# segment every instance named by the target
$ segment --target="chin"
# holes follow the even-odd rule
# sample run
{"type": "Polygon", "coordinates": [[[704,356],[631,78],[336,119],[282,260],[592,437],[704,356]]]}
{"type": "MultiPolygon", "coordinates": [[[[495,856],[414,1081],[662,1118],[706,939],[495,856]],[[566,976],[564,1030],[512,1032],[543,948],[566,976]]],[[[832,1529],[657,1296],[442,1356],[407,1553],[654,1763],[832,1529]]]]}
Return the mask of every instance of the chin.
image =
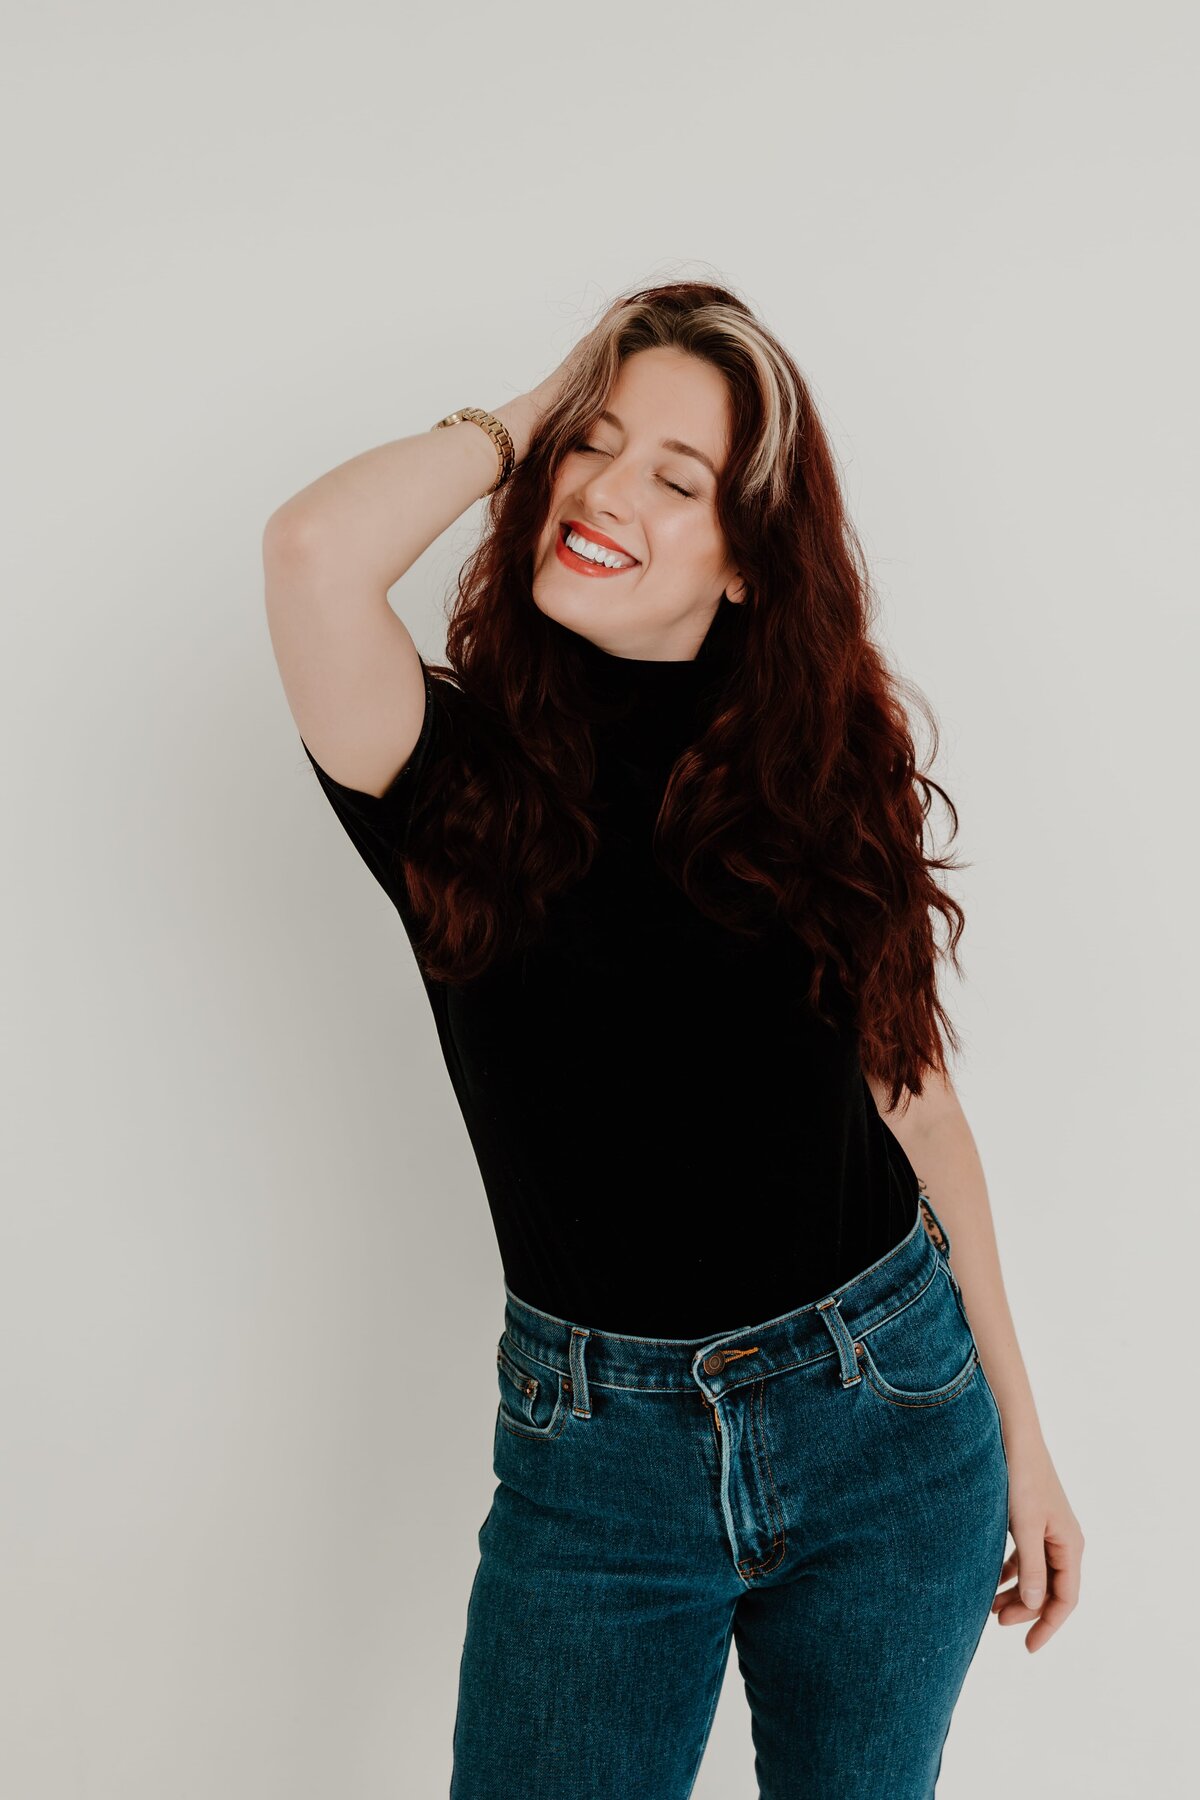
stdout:
{"type": "Polygon", "coordinates": [[[534,583],[532,594],[533,604],[542,614],[562,624],[572,625],[580,618],[594,617],[600,609],[596,601],[590,601],[588,595],[568,594],[562,591],[555,593],[553,583],[534,583]]]}

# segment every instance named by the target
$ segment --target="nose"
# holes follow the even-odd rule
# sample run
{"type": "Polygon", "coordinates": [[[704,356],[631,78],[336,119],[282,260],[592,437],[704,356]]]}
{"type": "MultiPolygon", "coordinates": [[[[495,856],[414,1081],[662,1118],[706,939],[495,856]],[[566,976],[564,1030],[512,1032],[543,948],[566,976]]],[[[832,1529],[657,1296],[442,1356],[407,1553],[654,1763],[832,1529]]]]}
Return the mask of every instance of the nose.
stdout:
{"type": "Polygon", "coordinates": [[[632,478],[621,473],[613,463],[607,463],[585,483],[582,491],[586,498],[586,504],[595,517],[604,512],[612,521],[630,520],[633,516],[629,490],[632,478]]]}

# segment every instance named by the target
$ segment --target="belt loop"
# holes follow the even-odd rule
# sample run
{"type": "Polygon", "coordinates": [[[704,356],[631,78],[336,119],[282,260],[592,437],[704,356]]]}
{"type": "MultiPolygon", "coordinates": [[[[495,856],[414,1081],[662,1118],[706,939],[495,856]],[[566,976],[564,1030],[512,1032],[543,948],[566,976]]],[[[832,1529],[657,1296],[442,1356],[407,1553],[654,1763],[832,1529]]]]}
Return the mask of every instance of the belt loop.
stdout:
{"type": "Polygon", "coordinates": [[[841,1383],[844,1388],[861,1381],[855,1344],[838,1309],[840,1297],[834,1296],[818,1303],[816,1310],[825,1321],[838,1352],[841,1383]]]}
{"type": "Polygon", "coordinates": [[[572,1326],[569,1359],[571,1372],[572,1408],[576,1418],[591,1418],[590,1398],[585,1363],[585,1344],[591,1332],[586,1328],[572,1326]]]}

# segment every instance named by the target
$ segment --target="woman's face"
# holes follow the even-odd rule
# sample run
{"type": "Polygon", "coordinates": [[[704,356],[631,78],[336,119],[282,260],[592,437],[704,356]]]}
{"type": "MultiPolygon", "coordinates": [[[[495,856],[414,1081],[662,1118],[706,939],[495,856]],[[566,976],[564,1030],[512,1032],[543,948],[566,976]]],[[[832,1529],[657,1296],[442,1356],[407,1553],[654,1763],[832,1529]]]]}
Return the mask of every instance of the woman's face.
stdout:
{"type": "Polygon", "coordinates": [[[725,591],[734,603],[744,598],[744,587],[731,561],[716,515],[717,472],[723,468],[728,448],[728,398],[724,379],[713,365],[676,349],[655,348],[634,353],[623,362],[602,414],[566,455],[555,479],[548,517],[536,553],[532,593],[539,610],[615,655],[652,660],[685,660],[695,657],[725,591]],[[620,570],[584,558],[564,542],[568,523],[602,546],[618,545],[620,570]]]}

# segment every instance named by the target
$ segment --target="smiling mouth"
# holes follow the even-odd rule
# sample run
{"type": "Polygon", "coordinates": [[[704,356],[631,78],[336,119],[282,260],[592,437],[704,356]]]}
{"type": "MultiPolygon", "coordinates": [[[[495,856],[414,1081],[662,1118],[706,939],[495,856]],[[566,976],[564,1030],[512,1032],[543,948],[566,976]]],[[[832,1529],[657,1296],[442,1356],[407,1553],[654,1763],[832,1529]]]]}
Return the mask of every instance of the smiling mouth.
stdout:
{"type": "MultiPolygon", "coordinates": [[[[613,568],[602,562],[594,561],[577,553],[569,547],[566,541],[568,532],[573,529],[565,524],[559,524],[556,543],[556,554],[561,562],[572,571],[594,577],[613,577],[628,573],[642,565],[634,559],[620,568],[613,568]]],[[[587,534],[577,533],[581,537],[587,534]]]]}

